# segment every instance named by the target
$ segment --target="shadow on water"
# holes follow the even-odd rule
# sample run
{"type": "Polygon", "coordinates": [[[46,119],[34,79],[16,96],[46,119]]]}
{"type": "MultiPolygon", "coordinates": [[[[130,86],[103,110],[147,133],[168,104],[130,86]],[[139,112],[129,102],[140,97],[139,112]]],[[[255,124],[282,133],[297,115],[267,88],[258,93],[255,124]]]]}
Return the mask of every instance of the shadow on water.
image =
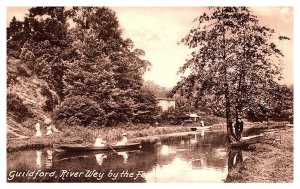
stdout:
{"type": "Polygon", "coordinates": [[[223,182],[227,175],[229,165],[227,161],[227,150],[225,144],[225,133],[218,132],[196,133],[192,134],[158,139],[154,141],[141,141],[142,147],[140,150],[126,151],[114,153],[113,151],[103,152],[83,152],[77,153],[63,152],[58,153],[52,149],[22,151],[18,152],[8,153],[7,166],[8,182],[223,182]],[[12,172],[40,171],[43,172],[54,173],[54,176],[39,176],[35,178],[27,175],[23,176],[13,175],[12,172]],[[83,173],[78,177],[74,176],[74,172],[83,173]]]}

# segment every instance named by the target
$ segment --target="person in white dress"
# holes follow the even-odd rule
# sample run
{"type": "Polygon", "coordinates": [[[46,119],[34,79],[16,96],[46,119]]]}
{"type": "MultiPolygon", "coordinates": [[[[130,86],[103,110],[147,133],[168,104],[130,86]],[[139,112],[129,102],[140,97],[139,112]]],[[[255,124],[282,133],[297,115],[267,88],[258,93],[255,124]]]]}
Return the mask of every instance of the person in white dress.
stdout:
{"type": "Polygon", "coordinates": [[[205,121],[201,120],[200,125],[202,127],[204,127],[204,122],[205,121]]]}
{"type": "Polygon", "coordinates": [[[123,136],[122,140],[117,143],[116,145],[125,145],[126,144],[128,140],[127,135],[128,134],[124,133],[121,135],[123,136]]]}
{"type": "Polygon", "coordinates": [[[36,132],[35,136],[37,137],[41,137],[42,135],[40,128],[40,120],[37,120],[37,122],[35,126],[36,132]]]}
{"type": "Polygon", "coordinates": [[[47,127],[47,133],[46,134],[47,136],[52,135],[52,124],[49,124],[47,127]]]}
{"type": "Polygon", "coordinates": [[[106,146],[106,141],[104,141],[101,137],[101,135],[98,135],[95,142],[94,146],[98,147],[105,146],[106,146]]]}

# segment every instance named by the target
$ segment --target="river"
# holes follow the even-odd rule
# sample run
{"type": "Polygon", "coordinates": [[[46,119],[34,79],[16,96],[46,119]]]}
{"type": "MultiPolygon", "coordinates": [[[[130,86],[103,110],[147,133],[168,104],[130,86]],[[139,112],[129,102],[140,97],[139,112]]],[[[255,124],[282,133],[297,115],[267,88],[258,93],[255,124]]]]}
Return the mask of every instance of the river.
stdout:
{"type": "Polygon", "coordinates": [[[149,183],[157,182],[161,183],[168,182],[186,182],[209,183],[224,182],[228,172],[227,150],[225,144],[225,132],[214,132],[198,133],[194,132],[183,136],[172,136],[165,138],[159,138],[151,141],[149,140],[141,141],[141,149],[116,153],[112,151],[106,152],[78,153],[72,153],[57,152],[51,148],[39,150],[32,150],[13,152],[7,154],[7,181],[10,182],[151,182],[149,183]]]}

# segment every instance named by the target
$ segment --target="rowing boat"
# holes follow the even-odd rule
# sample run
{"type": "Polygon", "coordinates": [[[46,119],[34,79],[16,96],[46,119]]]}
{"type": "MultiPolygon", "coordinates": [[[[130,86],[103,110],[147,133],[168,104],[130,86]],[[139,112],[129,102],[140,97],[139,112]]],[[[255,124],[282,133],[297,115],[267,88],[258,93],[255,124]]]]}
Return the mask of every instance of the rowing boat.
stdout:
{"type": "Polygon", "coordinates": [[[127,150],[136,149],[140,148],[140,143],[127,143],[129,144],[121,145],[115,145],[107,146],[109,145],[103,146],[98,146],[100,147],[90,145],[74,144],[54,144],[53,146],[56,151],[70,151],[74,152],[79,151],[100,151],[117,150],[115,151],[122,150],[127,150]]]}
{"type": "Polygon", "coordinates": [[[191,127],[190,130],[193,131],[199,131],[206,130],[211,128],[211,126],[205,126],[201,127],[202,126],[198,127],[191,127]]]}

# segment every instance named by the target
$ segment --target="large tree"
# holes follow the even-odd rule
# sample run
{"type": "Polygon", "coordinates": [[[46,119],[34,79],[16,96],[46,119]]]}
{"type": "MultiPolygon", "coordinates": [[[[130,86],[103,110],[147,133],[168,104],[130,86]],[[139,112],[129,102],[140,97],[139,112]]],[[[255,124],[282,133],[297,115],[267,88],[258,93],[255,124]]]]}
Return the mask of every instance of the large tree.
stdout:
{"type": "Polygon", "coordinates": [[[206,106],[208,111],[212,111],[218,109],[222,106],[227,120],[227,138],[229,143],[237,141],[239,137],[235,136],[233,129],[233,122],[255,107],[259,106],[267,109],[272,99],[276,97],[278,82],[282,77],[280,64],[278,60],[284,54],[276,47],[275,40],[289,39],[286,37],[278,36],[273,29],[260,25],[257,17],[246,7],[211,7],[196,19],[197,25],[191,29],[188,35],[182,39],[182,42],[194,50],[188,60],[180,70],[182,73],[189,69],[191,70],[191,74],[177,86],[173,93],[184,90],[185,95],[194,99],[194,105],[200,107],[208,102],[214,106],[206,106]]]}
{"type": "Polygon", "coordinates": [[[140,49],[135,49],[133,42],[129,39],[123,39],[121,35],[122,31],[115,14],[111,9],[104,7],[76,7],[71,10],[72,18],[74,25],[70,32],[70,37],[73,41],[69,50],[72,55],[72,59],[67,62],[68,69],[64,77],[64,83],[65,87],[64,92],[66,99],[76,96],[85,96],[94,101],[105,111],[106,125],[113,125],[124,122],[139,122],[144,118],[148,120],[156,113],[155,109],[156,103],[154,97],[146,96],[142,89],[143,81],[142,75],[149,68],[150,64],[148,61],[143,59],[144,51],[140,49]],[[154,99],[149,100],[150,97],[154,99]]]}

